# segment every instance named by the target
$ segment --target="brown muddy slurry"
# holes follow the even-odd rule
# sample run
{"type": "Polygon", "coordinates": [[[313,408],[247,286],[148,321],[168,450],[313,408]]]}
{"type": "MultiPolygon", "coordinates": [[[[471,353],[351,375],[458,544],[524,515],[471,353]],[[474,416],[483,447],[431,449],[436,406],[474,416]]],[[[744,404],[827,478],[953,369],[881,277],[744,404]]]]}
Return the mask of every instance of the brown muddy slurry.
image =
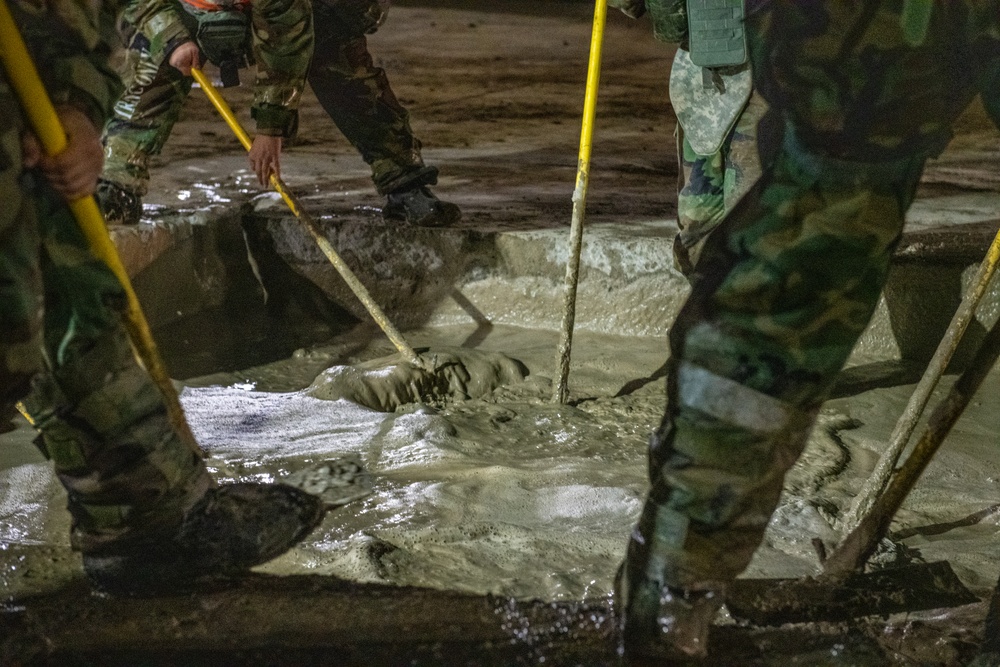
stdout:
{"type": "Polygon", "coordinates": [[[398,355],[350,365],[334,366],[321,373],[305,392],[312,397],[330,401],[342,400],[382,412],[395,412],[408,404],[478,399],[487,396],[500,387],[524,380],[529,370],[521,363],[503,354],[456,347],[447,349],[437,348],[417,351],[417,363],[402,361],[398,355]]]}
{"type": "MultiPolygon", "coordinates": [[[[304,105],[301,136],[284,161],[284,177],[413,348],[437,363],[430,371],[406,366],[281,203],[257,192],[238,148],[196,89],[157,167],[143,225],[113,232],[174,377],[183,382],[182,402],[212,469],[223,480],[283,480],[320,461],[360,462],[370,476],[371,494],[353,494],[300,546],[240,581],[216,582],[155,599],[115,599],[91,593],[69,544],[64,492],[36,449],[27,423],[0,438],[0,664],[113,665],[621,665],[613,630],[612,580],[647,489],[646,444],[664,411],[665,334],[688,289],[670,263],[675,213],[672,118],[665,91],[671,50],[653,41],[649,23],[609,16],[568,405],[551,403],[591,6],[574,2],[483,2],[399,2],[371,43],[443,178],[434,192],[464,208],[464,221],[448,229],[419,229],[384,222],[364,165],[309,96],[304,105]]],[[[746,620],[779,590],[765,579],[815,576],[821,570],[815,540],[830,549],[842,538],[841,517],[869,474],[998,226],[998,142],[980,109],[971,110],[949,149],[928,170],[881,305],[820,417],[805,454],[790,474],[764,543],[712,631],[710,665],[965,665],[981,643],[989,593],[998,576],[999,374],[993,372],[899,514],[872,563],[913,597],[896,607],[869,578],[860,590],[812,588],[809,623],[789,614],[746,620]],[[898,567],[945,560],[978,601],[954,605],[898,567]]],[[[934,405],[1000,311],[1000,295],[992,285],[934,405]]],[[[224,91],[235,108],[246,110],[250,89],[224,91]]]]}

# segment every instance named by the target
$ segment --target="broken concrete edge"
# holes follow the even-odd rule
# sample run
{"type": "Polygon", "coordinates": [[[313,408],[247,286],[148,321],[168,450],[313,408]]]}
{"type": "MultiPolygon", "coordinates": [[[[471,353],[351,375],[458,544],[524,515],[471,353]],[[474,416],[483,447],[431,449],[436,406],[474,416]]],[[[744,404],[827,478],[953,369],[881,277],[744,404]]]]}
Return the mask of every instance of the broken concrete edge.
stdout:
{"type": "Polygon", "coordinates": [[[929,563],[918,563],[867,572],[856,572],[844,577],[823,577],[792,579],[737,579],[727,597],[727,606],[734,618],[760,625],[774,625],[828,621],[843,621],[866,616],[887,616],[894,613],[950,608],[980,602],[979,598],[964,586],[946,560],[929,563]]]}
{"type": "MultiPolygon", "coordinates": [[[[393,322],[404,331],[424,327],[490,323],[558,331],[561,321],[567,231],[563,228],[520,231],[494,231],[465,227],[430,229],[394,224],[363,217],[320,221],[331,240],[393,322]]],[[[183,319],[199,308],[220,304],[233,273],[245,272],[248,264],[239,229],[247,225],[262,227],[274,240],[275,251],[293,270],[317,286],[332,301],[363,321],[368,315],[294,217],[263,196],[250,201],[193,212],[161,210],[136,227],[111,229],[153,327],[183,319]]],[[[1000,221],[961,223],[956,243],[949,242],[955,227],[925,225],[903,235],[884,295],[869,326],[857,345],[852,363],[869,363],[888,359],[927,360],[933,352],[1000,221]]],[[[627,225],[595,224],[587,228],[577,303],[576,329],[611,335],[664,337],[688,293],[687,281],[674,269],[670,247],[677,227],[674,220],[651,220],[627,225]]],[[[1000,312],[1000,292],[996,288],[984,298],[982,329],[1000,312]]],[[[977,334],[974,330],[966,347],[974,350],[977,334]]]]}
{"type": "Polygon", "coordinates": [[[589,603],[545,603],[438,590],[345,582],[336,578],[306,575],[282,577],[254,574],[236,581],[207,584],[208,590],[157,599],[94,597],[81,579],[52,594],[36,596],[0,611],[0,659],[19,658],[25,662],[36,656],[57,654],[100,655],[109,653],[189,651],[195,653],[227,653],[272,647],[321,648],[348,656],[360,652],[382,665],[377,656],[427,654],[448,645],[475,649],[475,655],[488,655],[491,649],[501,655],[511,647],[530,648],[533,638],[523,633],[530,627],[557,628],[573,637],[555,636],[548,639],[583,639],[592,651],[595,644],[608,644],[610,625],[606,610],[589,603]]]}

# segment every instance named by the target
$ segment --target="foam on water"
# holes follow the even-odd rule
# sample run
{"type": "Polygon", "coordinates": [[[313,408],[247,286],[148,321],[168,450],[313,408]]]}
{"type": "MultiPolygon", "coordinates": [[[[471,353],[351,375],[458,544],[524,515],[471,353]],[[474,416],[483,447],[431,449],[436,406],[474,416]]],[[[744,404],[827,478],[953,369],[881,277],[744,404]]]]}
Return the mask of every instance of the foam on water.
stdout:
{"type": "Polygon", "coordinates": [[[303,392],[273,393],[250,391],[234,387],[185,388],[181,400],[198,440],[211,457],[246,462],[281,459],[305,459],[355,451],[376,432],[384,419],[384,415],[347,401],[327,401],[316,399],[303,392]]]}
{"type": "Polygon", "coordinates": [[[325,402],[303,392],[265,393],[230,387],[187,388],[181,397],[196,436],[210,454],[209,463],[221,477],[234,480],[273,479],[321,458],[357,452],[375,478],[373,495],[333,513],[304,545],[265,568],[275,573],[302,572],[330,574],[353,580],[386,582],[547,599],[578,599],[595,585],[606,594],[628,531],[640,508],[644,442],[630,442],[634,472],[627,487],[606,483],[608,460],[594,454],[594,438],[600,439],[603,431],[587,413],[570,407],[527,402],[501,406],[485,401],[468,401],[439,409],[415,404],[398,413],[377,412],[342,400],[325,402]]]}
{"type": "MultiPolygon", "coordinates": [[[[326,400],[310,381],[343,358],[333,351],[298,354],[285,362],[211,378],[211,386],[187,387],[181,396],[193,430],[209,454],[209,467],[224,480],[279,480],[316,462],[355,455],[373,476],[373,494],[334,511],[303,545],[263,568],[269,572],[326,574],[348,579],[560,601],[606,597],[648,487],[647,444],[664,410],[663,386],[649,374],[663,363],[660,341],[579,337],[574,350],[574,405],[553,405],[549,379],[537,372],[473,400],[449,397],[398,406],[394,412],[381,412],[344,400],[326,400]],[[610,359],[607,349],[629,351],[610,359]]],[[[836,542],[835,519],[867,474],[910,388],[901,387],[829,402],[801,460],[786,479],[785,495],[746,576],[797,576],[815,574],[819,564],[810,538],[836,542]]],[[[995,503],[997,456],[986,433],[994,433],[998,413],[985,402],[971,407],[900,516],[900,525],[918,531],[928,523],[956,521],[995,503]]],[[[18,558],[52,548],[68,553],[68,520],[61,488],[24,433],[8,468],[0,470],[0,546],[13,545],[0,562],[26,573],[18,558]],[[25,465],[29,449],[36,458],[25,465]]],[[[929,558],[949,558],[967,583],[987,588],[996,580],[995,539],[999,514],[990,514],[975,524],[906,538],[929,558]]],[[[534,371],[551,363],[552,334],[496,327],[494,344],[518,355],[534,371]]],[[[29,578],[5,577],[9,591],[40,589],[37,573],[53,570],[48,560],[29,578]]],[[[66,575],[79,575],[78,559],[68,558],[66,575]]],[[[443,338],[439,329],[427,335],[443,338]]]]}
{"type": "Polygon", "coordinates": [[[35,545],[44,543],[45,536],[39,529],[50,510],[49,506],[53,496],[53,486],[57,483],[51,466],[47,464],[27,464],[0,471],[0,541],[24,545],[35,545]]]}

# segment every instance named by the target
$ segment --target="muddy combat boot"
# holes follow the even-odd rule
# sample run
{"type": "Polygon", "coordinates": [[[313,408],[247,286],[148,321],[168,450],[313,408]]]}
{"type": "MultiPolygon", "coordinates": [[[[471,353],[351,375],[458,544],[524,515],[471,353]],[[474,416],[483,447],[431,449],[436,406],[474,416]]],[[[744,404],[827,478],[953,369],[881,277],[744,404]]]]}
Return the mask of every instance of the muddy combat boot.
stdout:
{"type": "Polygon", "coordinates": [[[709,629],[724,601],[724,595],[718,590],[678,590],[644,579],[634,582],[628,581],[624,563],[616,575],[614,597],[617,622],[622,651],[626,658],[641,658],[677,661],[700,660],[706,658],[709,629]]]}
{"type": "Polygon", "coordinates": [[[185,514],[180,525],[173,534],[130,544],[127,548],[117,549],[112,545],[98,552],[84,554],[83,563],[86,574],[96,588],[109,593],[123,595],[145,595],[174,592],[202,577],[237,575],[281,555],[303,539],[319,524],[325,514],[324,503],[320,498],[285,484],[239,483],[210,488],[201,500],[185,514]]]}
{"type": "Polygon", "coordinates": [[[99,179],[95,197],[108,225],[134,225],[140,222],[143,208],[140,195],[132,190],[115,182],[103,179],[99,179]]]}
{"type": "Polygon", "coordinates": [[[387,202],[383,210],[383,217],[388,220],[404,220],[410,224],[418,226],[435,227],[453,224],[461,218],[461,211],[457,205],[439,200],[426,185],[415,185],[407,189],[390,192],[387,196],[387,202]]]}

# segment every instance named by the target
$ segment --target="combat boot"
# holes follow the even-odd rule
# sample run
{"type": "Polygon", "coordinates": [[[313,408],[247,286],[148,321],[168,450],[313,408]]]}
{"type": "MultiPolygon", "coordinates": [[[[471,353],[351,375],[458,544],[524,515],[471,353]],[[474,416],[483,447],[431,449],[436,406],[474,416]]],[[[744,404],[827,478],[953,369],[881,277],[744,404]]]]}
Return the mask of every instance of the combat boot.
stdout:
{"type": "Polygon", "coordinates": [[[101,210],[108,225],[134,225],[140,222],[143,209],[140,194],[114,181],[99,179],[95,195],[98,205],[101,210]]]}
{"type": "Polygon", "coordinates": [[[119,595],[146,595],[178,591],[199,578],[237,575],[281,555],[303,539],[319,524],[325,513],[324,502],[318,497],[286,484],[237,483],[213,487],[187,512],[174,532],[133,542],[120,549],[111,544],[98,551],[82,555],[84,570],[96,589],[119,595]]]}
{"type": "Polygon", "coordinates": [[[461,218],[461,211],[457,205],[439,200],[426,185],[412,185],[404,189],[391,192],[387,195],[387,202],[383,210],[383,217],[388,220],[404,220],[410,224],[418,226],[436,227],[453,224],[461,218]]]}
{"type": "Polygon", "coordinates": [[[706,658],[709,629],[724,601],[723,592],[715,589],[699,590],[680,590],[643,578],[630,582],[624,564],[619,568],[615,581],[614,604],[621,649],[626,658],[651,658],[676,661],[699,660],[706,658]]]}

